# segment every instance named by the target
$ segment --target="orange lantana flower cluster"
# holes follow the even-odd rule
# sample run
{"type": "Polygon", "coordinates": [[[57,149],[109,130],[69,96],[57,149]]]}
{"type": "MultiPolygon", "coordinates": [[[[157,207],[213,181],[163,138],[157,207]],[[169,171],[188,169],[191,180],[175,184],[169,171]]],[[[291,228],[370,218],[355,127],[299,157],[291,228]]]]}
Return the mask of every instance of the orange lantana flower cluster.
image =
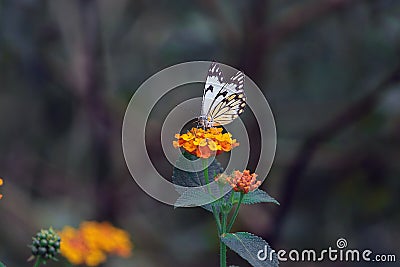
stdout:
{"type": "Polygon", "coordinates": [[[244,170],[243,172],[237,171],[235,171],[229,176],[225,174],[222,174],[215,177],[215,181],[221,184],[224,180],[225,181],[230,184],[234,191],[239,192],[246,194],[252,191],[253,191],[259,187],[261,183],[261,181],[257,181],[256,176],[257,178],[257,174],[253,173],[251,175],[249,170],[244,170]]]}
{"type": "Polygon", "coordinates": [[[127,257],[131,255],[131,251],[133,246],[130,240],[129,234],[124,230],[117,228],[106,222],[100,222],[102,223],[90,221],[81,223],[79,230],[69,226],[64,227],[62,231],[58,233],[61,238],[61,243],[60,250],[62,255],[69,260],[72,264],[77,265],[84,264],[88,266],[96,266],[102,263],[106,260],[107,254],[113,254],[123,257],[127,257]]]}
{"type": "MultiPolygon", "coordinates": [[[[0,178],[0,186],[4,185],[3,184],[3,179],[0,178]]],[[[2,199],[3,195],[1,193],[0,195],[0,199],[2,199]]]]}
{"type": "Polygon", "coordinates": [[[208,158],[213,155],[217,155],[223,152],[228,152],[239,145],[236,139],[232,139],[232,135],[229,133],[222,133],[223,128],[211,128],[207,129],[197,128],[193,128],[185,134],[176,134],[175,136],[178,140],[172,142],[175,148],[181,147],[190,153],[200,158],[208,158]]]}

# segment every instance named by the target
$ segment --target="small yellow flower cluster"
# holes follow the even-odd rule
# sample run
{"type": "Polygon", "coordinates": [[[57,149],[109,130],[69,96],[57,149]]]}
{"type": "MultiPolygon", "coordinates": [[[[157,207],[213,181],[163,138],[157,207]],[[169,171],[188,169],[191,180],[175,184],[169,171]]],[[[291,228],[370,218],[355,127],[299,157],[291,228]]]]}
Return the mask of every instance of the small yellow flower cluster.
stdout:
{"type": "Polygon", "coordinates": [[[229,176],[223,173],[224,174],[219,175],[214,178],[216,182],[221,183],[229,183],[233,190],[237,192],[241,192],[245,194],[249,193],[249,192],[253,191],[259,187],[261,183],[261,181],[257,181],[256,176],[257,178],[257,174],[253,173],[251,175],[249,170],[244,170],[243,172],[237,171],[235,171],[229,176]]]}
{"type": "Polygon", "coordinates": [[[88,266],[96,266],[104,262],[108,253],[123,257],[127,257],[131,255],[131,251],[133,246],[130,240],[129,234],[124,230],[117,228],[106,222],[100,222],[89,221],[81,223],[79,230],[69,226],[64,227],[62,231],[58,233],[61,238],[61,245],[60,250],[62,255],[69,260],[72,264],[77,265],[84,264],[88,266]]]}
{"type": "MultiPolygon", "coordinates": [[[[3,184],[3,179],[0,178],[0,186],[4,185],[3,184]]],[[[0,199],[2,199],[3,195],[1,193],[0,195],[0,199]]]]}
{"type": "Polygon", "coordinates": [[[190,153],[200,158],[208,158],[214,154],[218,155],[223,152],[228,152],[239,145],[236,139],[232,139],[232,135],[229,133],[222,133],[223,128],[211,128],[207,129],[197,128],[193,128],[186,133],[181,135],[176,133],[175,137],[179,140],[172,142],[175,148],[181,147],[190,153]]]}

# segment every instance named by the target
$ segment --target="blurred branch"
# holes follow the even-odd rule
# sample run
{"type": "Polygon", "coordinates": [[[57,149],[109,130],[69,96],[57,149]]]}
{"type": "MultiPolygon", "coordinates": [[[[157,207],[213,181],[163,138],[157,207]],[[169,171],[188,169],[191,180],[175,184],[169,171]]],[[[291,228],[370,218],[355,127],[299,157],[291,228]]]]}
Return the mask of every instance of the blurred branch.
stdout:
{"type": "Polygon", "coordinates": [[[243,44],[242,55],[240,61],[240,66],[248,76],[252,77],[253,80],[258,81],[264,69],[263,64],[265,60],[265,56],[269,48],[269,45],[265,36],[265,26],[267,15],[266,16],[269,1],[256,1],[252,0],[254,1],[250,1],[250,13],[245,21],[244,30],[244,39],[243,44]]]}
{"type": "Polygon", "coordinates": [[[99,17],[98,2],[94,0],[80,0],[79,5],[82,22],[83,53],[86,58],[83,70],[86,77],[87,83],[85,83],[84,93],[82,97],[82,101],[90,119],[90,126],[92,141],[92,153],[94,160],[94,170],[96,193],[96,219],[114,219],[116,210],[114,206],[114,194],[109,190],[110,186],[107,181],[111,172],[111,149],[110,134],[112,125],[109,111],[103,99],[103,89],[101,85],[101,67],[100,46],[100,31],[99,27],[100,21],[99,17]]]}
{"type": "Polygon", "coordinates": [[[63,62],[60,67],[54,67],[55,77],[63,76],[66,83],[77,98],[79,98],[81,107],[87,118],[90,137],[90,154],[93,172],[95,192],[96,196],[94,214],[95,219],[105,219],[112,220],[117,211],[114,205],[115,194],[113,190],[108,189],[112,187],[109,177],[112,169],[111,146],[112,141],[110,137],[112,130],[116,128],[112,121],[109,109],[104,100],[104,88],[102,84],[103,72],[103,67],[100,34],[100,23],[98,1],[92,0],[84,0],[70,1],[66,0],[50,6],[58,19],[58,23],[64,46],[67,52],[69,60],[64,67],[63,62]],[[62,70],[62,75],[56,72],[62,70]],[[64,11],[69,9],[69,13],[64,11]]]}
{"type": "Polygon", "coordinates": [[[312,23],[319,19],[324,18],[332,12],[339,11],[352,6],[361,0],[321,0],[297,7],[293,8],[290,12],[287,12],[283,15],[275,22],[268,26],[264,27],[265,20],[268,15],[265,14],[268,7],[268,1],[251,1],[250,8],[251,13],[245,26],[245,40],[243,43],[243,53],[241,61],[241,68],[256,81],[261,78],[264,69],[263,64],[265,61],[265,56],[277,45],[295,33],[303,29],[312,23]]]}
{"type": "Polygon", "coordinates": [[[289,211],[295,196],[295,192],[298,187],[300,179],[306,170],[315,153],[322,144],[328,141],[339,133],[365,116],[374,109],[379,102],[381,94],[393,84],[400,82],[400,64],[392,72],[367,94],[340,112],[330,120],[329,120],[311,135],[305,139],[287,172],[284,178],[285,183],[279,200],[281,204],[275,217],[274,226],[274,230],[268,239],[272,243],[279,239],[283,225],[284,220],[289,211]]]}
{"type": "MultiPolygon", "coordinates": [[[[349,8],[362,0],[325,0],[321,1],[313,1],[312,3],[296,7],[268,26],[264,26],[267,15],[268,1],[250,1],[250,13],[244,28],[245,36],[240,64],[240,67],[257,82],[261,79],[262,75],[266,71],[263,65],[267,60],[265,58],[276,46],[297,32],[300,31],[316,21],[324,18],[329,14],[349,8]]],[[[287,173],[284,178],[286,182],[283,189],[283,194],[280,200],[282,204],[275,219],[273,226],[275,229],[271,237],[265,237],[271,242],[275,242],[280,234],[284,219],[293,201],[294,192],[297,187],[299,180],[320,144],[330,139],[337,133],[342,130],[368,113],[376,104],[378,100],[377,96],[390,84],[398,81],[398,75],[399,69],[397,68],[392,74],[373,90],[364,97],[343,111],[305,140],[287,173]]]]}

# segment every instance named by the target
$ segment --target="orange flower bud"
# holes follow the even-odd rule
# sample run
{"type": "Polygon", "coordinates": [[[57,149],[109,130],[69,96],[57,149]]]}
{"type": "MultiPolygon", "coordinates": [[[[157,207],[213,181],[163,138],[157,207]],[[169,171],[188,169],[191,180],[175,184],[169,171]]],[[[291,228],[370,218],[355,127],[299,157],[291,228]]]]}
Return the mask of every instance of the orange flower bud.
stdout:
{"type": "Polygon", "coordinates": [[[258,175],[254,173],[252,174],[251,175],[249,170],[244,170],[243,172],[237,171],[235,171],[232,175],[232,177],[228,177],[227,179],[229,183],[232,187],[234,191],[239,192],[246,194],[256,189],[261,185],[261,181],[257,181],[256,177],[258,175]]]}

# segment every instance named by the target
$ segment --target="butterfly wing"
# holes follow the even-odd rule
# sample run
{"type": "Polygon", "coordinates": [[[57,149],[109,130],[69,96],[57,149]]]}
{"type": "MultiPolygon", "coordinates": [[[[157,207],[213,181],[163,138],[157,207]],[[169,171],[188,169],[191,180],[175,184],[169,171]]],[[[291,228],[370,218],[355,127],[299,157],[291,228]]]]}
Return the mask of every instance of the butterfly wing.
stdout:
{"type": "Polygon", "coordinates": [[[202,107],[201,112],[201,116],[205,118],[207,118],[208,115],[211,107],[213,103],[216,99],[218,94],[223,87],[224,83],[224,78],[221,70],[218,63],[213,62],[210,66],[207,77],[203,93],[202,107]]]}
{"type": "Polygon", "coordinates": [[[230,81],[222,86],[221,90],[217,93],[215,101],[211,104],[208,114],[208,116],[212,118],[212,120],[215,125],[213,126],[224,125],[230,123],[242,113],[244,108],[246,105],[246,100],[243,88],[244,88],[244,81],[245,75],[239,70],[235,75],[231,77],[230,81]]]}

